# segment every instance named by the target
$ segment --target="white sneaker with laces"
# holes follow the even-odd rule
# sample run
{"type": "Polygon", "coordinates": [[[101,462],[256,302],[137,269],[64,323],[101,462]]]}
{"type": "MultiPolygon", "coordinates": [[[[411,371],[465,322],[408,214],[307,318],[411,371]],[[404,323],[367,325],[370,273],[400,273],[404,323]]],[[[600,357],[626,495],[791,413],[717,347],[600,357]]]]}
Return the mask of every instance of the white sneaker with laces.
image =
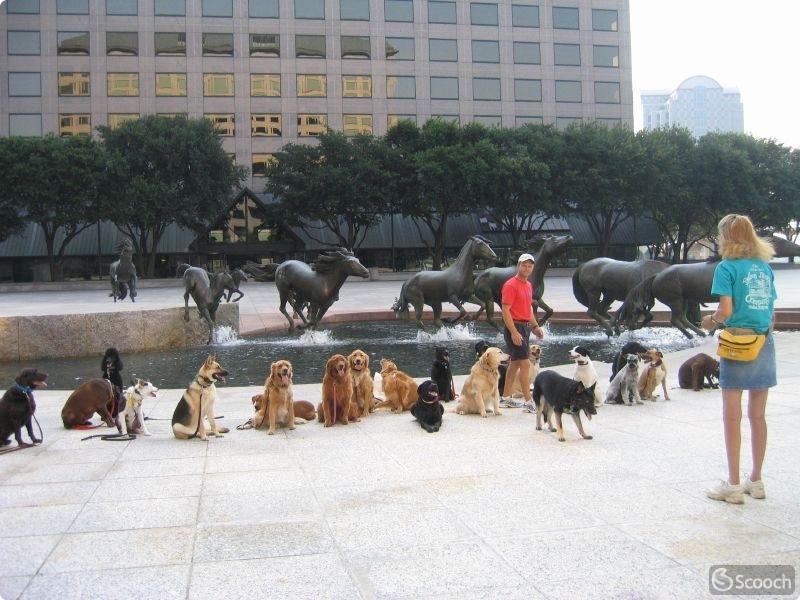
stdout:
{"type": "Polygon", "coordinates": [[[535,404],[531,401],[532,402],[525,402],[524,405],[524,411],[533,414],[537,413],[536,412],[536,408],[535,404]]]}
{"type": "Polygon", "coordinates": [[[744,504],[743,491],[743,487],[741,484],[737,485],[732,485],[725,481],[721,481],[719,485],[706,493],[707,497],[713,500],[722,501],[734,504],[744,504]]]}
{"type": "Polygon", "coordinates": [[[749,474],[743,486],[743,492],[749,495],[755,499],[764,499],[766,495],[764,485],[762,480],[755,481],[751,481],[749,474]]]}
{"type": "Polygon", "coordinates": [[[508,408],[519,408],[523,406],[523,402],[517,400],[512,397],[501,397],[499,404],[503,407],[508,408]]]}

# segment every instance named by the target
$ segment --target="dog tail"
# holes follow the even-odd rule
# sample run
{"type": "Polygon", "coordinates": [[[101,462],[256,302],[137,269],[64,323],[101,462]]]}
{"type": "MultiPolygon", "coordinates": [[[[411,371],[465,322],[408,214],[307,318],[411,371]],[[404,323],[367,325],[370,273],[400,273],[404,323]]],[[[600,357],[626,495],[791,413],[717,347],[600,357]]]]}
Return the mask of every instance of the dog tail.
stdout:
{"type": "Polygon", "coordinates": [[[404,283],[401,288],[400,295],[395,301],[391,308],[394,312],[397,319],[402,317],[407,319],[409,316],[408,300],[406,299],[405,292],[406,284],[404,283]]]}
{"type": "Polygon", "coordinates": [[[622,322],[631,327],[635,327],[637,323],[637,317],[639,313],[649,314],[655,303],[653,288],[654,275],[647,278],[630,290],[621,306],[616,313],[614,319],[616,323],[622,322]]]}

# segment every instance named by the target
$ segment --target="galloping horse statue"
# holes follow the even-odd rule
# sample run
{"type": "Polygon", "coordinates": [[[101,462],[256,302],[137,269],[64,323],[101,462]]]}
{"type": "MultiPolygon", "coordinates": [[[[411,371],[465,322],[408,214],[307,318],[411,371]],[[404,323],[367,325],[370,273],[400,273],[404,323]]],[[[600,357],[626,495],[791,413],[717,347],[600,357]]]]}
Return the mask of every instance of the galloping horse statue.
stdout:
{"type": "Polygon", "coordinates": [[[480,259],[496,260],[496,255],[485,238],[476,234],[470,237],[464,245],[454,263],[444,271],[424,271],[416,274],[403,284],[398,298],[392,308],[397,316],[409,314],[408,305],[413,305],[415,312],[415,319],[419,328],[424,329],[422,318],[423,309],[426,304],[432,307],[434,315],[434,324],[438,327],[443,327],[441,318],[442,304],[445,300],[456,306],[460,313],[452,322],[456,322],[468,315],[462,304],[473,296],[474,288],[473,274],[475,262],[480,259]]]}
{"type": "MultiPolygon", "coordinates": [[[[537,321],[543,326],[555,311],[542,300],[545,287],[544,276],[553,258],[564,253],[573,240],[571,235],[559,236],[549,235],[537,237],[532,240],[533,248],[538,247],[535,257],[535,266],[529,280],[532,284],[534,292],[532,302],[534,314],[539,306],[545,311],[545,315],[537,321]]],[[[475,290],[470,302],[481,305],[479,309],[471,318],[476,321],[485,309],[487,322],[500,331],[500,327],[493,317],[495,302],[501,305],[501,293],[503,284],[516,274],[517,266],[508,267],[494,267],[487,269],[475,278],[475,290]]]]}
{"type": "Polygon", "coordinates": [[[233,275],[227,272],[209,273],[204,269],[183,263],[177,267],[177,275],[183,277],[185,307],[184,320],[189,322],[189,311],[188,302],[190,295],[195,301],[199,314],[209,327],[208,345],[212,342],[216,316],[216,312],[223,297],[228,291],[228,299],[233,292],[239,292],[240,296],[237,301],[244,295],[238,288],[239,283],[246,280],[244,273],[237,269],[233,271],[233,275]]]}
{"type": "Polygon", "coordinates": [[[368,279],[369,272],[350,251],[344,248],[339,248],[320,255],[315,262],[313,270],[307,263],[296,260],[289,260],[280,264],[275,271],[275,283],[279,293],[280,303],[279,311],[289,320],[289,332],[295,328],[294,321],[286,310],[287,301],[303,322],[302,328],[316,329],[326,312],[338,298],[338,293],[349,274],[368,279]],[[307,316],[303,314],[303,306],[308,305],[307,316]]]}
{"type": "Polygon", "coordinates": [[[137,278],[136,268],[132,261],[133,247],[130,241],[127,238],[122,241],[118,247],[121,257],[110,265],[109,272],[113,298],[115,303],[118,299],[123,300],[129,294],[132,302],[135,302],[137,278]]]}

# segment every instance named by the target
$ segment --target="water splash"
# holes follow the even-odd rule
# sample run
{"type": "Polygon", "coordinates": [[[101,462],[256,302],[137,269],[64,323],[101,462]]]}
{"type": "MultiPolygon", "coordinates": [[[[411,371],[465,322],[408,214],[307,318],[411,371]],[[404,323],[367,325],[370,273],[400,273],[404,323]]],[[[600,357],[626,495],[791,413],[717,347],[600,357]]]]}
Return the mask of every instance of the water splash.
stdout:
{"type": "Polygon", "coordinates": [[[468,323],[466,324],[457,324],[451,327],[441,327],[438,331],[431,333],[424,331],[418,331],[416,337],[415,341],[421,343],[456,341],[473,340],[478,339],[480,336],[476,334],[474,323],[468,323]]]}
{"type": "Polygon", "coordinates": [[[302,334],[296,341],[294,345],[303,346],[318,346],[331,345],[336,343],[333,334],[330,330],[305,330],[302,334]]]}
{"type": "Polygon", "coordinates": [[[226,325],[222,325],[215,328],[212,337],[212,344],[216,345],[233,346],[241,344],[244,340],[241,339],[236,331],[231,327],[226,325]]]}

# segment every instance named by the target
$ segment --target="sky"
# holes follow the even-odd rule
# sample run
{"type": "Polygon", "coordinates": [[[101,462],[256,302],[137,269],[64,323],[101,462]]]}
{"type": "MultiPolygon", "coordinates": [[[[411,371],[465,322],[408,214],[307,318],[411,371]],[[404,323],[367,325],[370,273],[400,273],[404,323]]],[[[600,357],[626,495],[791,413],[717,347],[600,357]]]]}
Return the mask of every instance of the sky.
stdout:
{"type": "Polygon", "coordinates": [[[641,91],[658,89],[673,90],[686,78],[696,75],[706,75],[716,80],[724,87],[738,87],[743,105],[745,132],[758,137],[773,138],[786,145],[800,149],[800,66],[797,62],[800,55],[800,0],[630,0],[634,107],[635,129],[642,128],[641,91]]]}

